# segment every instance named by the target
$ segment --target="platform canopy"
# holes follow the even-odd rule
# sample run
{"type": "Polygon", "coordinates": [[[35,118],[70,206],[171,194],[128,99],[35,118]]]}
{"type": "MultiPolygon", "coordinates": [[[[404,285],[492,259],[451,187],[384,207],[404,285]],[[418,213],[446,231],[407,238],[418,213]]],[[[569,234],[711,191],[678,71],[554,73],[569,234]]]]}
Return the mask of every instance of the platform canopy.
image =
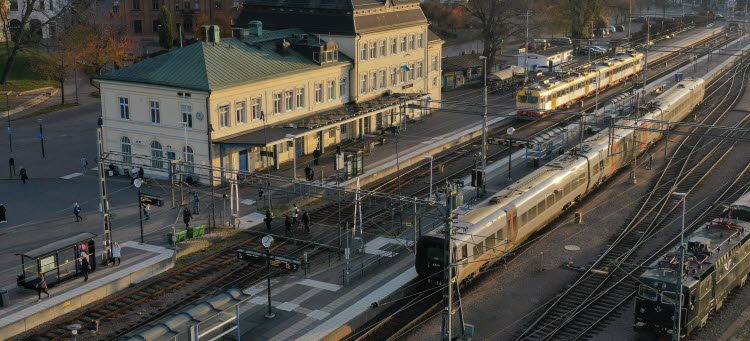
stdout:
{"type": "Polygon", "coordinates": [[[87,241],[96,237],[97,235],[89,232],[85,232],[53,242],[32,250],[19,254],[21,256],[35,259],[43,256],[74,245],[83,242],[87,241]]]}

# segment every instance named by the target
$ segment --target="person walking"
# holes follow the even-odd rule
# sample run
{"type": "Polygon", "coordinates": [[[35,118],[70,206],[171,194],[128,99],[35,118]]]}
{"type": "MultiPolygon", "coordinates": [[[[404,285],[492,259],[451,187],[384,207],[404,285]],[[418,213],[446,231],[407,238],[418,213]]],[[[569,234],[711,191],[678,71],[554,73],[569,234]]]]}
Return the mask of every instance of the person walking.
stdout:
{"type": "Polygon", "coordinates": [[[261,187],[260,189],[259,187],[258,192],[258,200],[260,203],[263,199],[263,195],[264,193],[261,187]]]}
{"type": "Polygon", "coordinates": [[[316,170],[312,169],[310,171],[310,176],[309,181],[314,181],[315,177],[315,171],[316,170]]]}
{"type": "Polygon", "coordinates": [[[136,167],[132,167],[130,171],[131,179],[131,186],[133,185],[134,181],[138,176],[138,171],[136,167]]]}
{"type": "Polygon", "coordinates": [[[293,237],[292,227],[292,223],[290,220],[289,216],[285,214],[285,236],[292,237],[293,237]]]}
{"type": "Polygon", "coordinates": [[[82,174],[86,174],[87,169],[88,165],[88,160],[84,157],[81,158],[82,174]]]}
{"type": "Polygon", "coordinates": [[[48,285],[47,281],[42,272],[39,272],[39,278],[36,287],[38,294],[38,298],[37,302],[41,301],[41,295],[43,291],[47,296],[48,299],[50,296],[48,289],[48,285]]]}
{"type": "Polygon", "coordinates": [[[144,204],[143,207],[143,214],[145,217],[144,221],[145,220],[149,220],[150,218],[150,204],[144,204]]]}
{"type": "Polygon", "coordinates": [[[6,215],[6,211],[7,211],[3,204],[0,204],[0,223],[5,223],[7,222],[6,215]]]}
{"type": "Polygon", "coordinates": [[[88,281],[89,265],[88,254],[85,252],[81,252],[81,257],[80,255],[81,263],[81,273],[84,277],[84,282],[88,281]]]}
{"type": "Polygon", "coordinates": [[[112,248],[112,254],[113,256],[112,261],[113,265],[117,266],[120,264],[121,260],[121,247],[118,242],[114,242],[112,248]]]}
{"type": "Polygon", "coordinates": [[[306,180],[308,180],[309,181],[311,177],[312,169],[308,164],[304,169],[305,177],[306,175],[306,180]]]}
{"type": "Polygon", "coordinates": [[[14,177],[16,174],[15,161],[13,157],[9,158],[9,173],[13,174],[10,176],[14,177]]]}
{"type": "Polygon", "coordinates": [[[292,224],[295,226],[297,226],[298,222],[299,209],[297,206],[297,204],[293,204],[293,207],[291,212],[292,216],[292,224]]]}
{"type": "Polygon", "coordinates": [[[74,205],[73,212],[75,216],[77,222],[83,221],[83,219],[80,215],[81,210],[82,210],[78,203],[76,202],[74,205]]]}
{"type": "Polygon", "coordinates": [[[190,220],[192,218],[192,214],[186,204],[183,210],[183,220],[185,224],[186,229],[188,229],[190,220]]]}
{"type": "Polygon", "coordinates": [[[650,154],[648,163],[647,164],[646,168],[647,170],[651,170],[654,157],[653,154],[650,154]]]}
{"type": "Polygon", "coordinates": [[[28,179],[28,177],[26,169],[22,166],[21,165],[19,172],[19,174],[23,183],[24,185],[28,179]]]}
{"type": "Polygon", "coordinates": [[[273,216],[272,218],[272,213],[269,208],[268,210],[267,208],[264,221],[266,225],[267,231],[271,231],[273,216]]]}
{"type": "Polygon", "coordinates": [[[314,165],[319,165],[319,159],[322,154],[320,150],[317,148],[316,148],[313,153],[314,161],[314,165]]]}
{"type": "Polygon", "coordinates": [[[302,215],[301,219],[304,225],[304,232],[309,233],[310,231],[309,225],[310,221],[310,219],[307,211],[303,209],[302,211],[302,215]]]}
{"type": "Polygon", "coordinates": [[[192,214],[199,214],[199,205],[200,199],[198,194],[197,191],[193,191],[193,210],[192,214]]]}

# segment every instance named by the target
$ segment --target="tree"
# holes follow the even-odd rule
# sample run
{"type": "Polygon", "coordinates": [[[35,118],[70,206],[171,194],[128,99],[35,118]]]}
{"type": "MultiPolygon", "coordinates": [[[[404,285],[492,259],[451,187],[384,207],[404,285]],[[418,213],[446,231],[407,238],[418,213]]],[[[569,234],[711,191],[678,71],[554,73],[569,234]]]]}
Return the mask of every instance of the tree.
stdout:
{"type": "Polygon", "coordinates": [[[0,0],[0,20],[2,20],[4,26],[2,32],[5,43],[6,60],[4,62],[2,75],[0,75],[0,84],[6,84],[9,76],[15,64],[17,57],[19,51],[38,42],[37,37],[44,28],[54,23],[56,19],[67,13],[69,9],[78,5],[77,0],[72,0],[61,8],[58,8],[56,13],[52,10],[46,10],[40,9],[39,2],[45,0],[18,0],[17,9],[20,13],[19,24],[19,32],[12,32],[10,25],[10,5],[9,0],[0,0]],[[35,20],[31,20],[34,13],[42,13],[34,16],[35,20]],[[38,18],[44,18],[40,21],[38,18]]]}
{"type": "Polygon", "coordinates": [[[601,25],[601,21],[606,22],[601,16],[602,7],[601,0],[568,0],[568,7],[571,20],[571,36],[575,39],[587,39],[593,36],[592,28],[597,24],[601,25]]]}
{"type": "Polygon", "coordinates": [[[174,43],[174,24],[171,13],[165,5],[163,5],[160,10],[159,19],[159,45],[168,50],[171,49],[174,43]]]}
{"type": "Polygon", "coordinates": [[[208,25],[209,23],[209,17],[205,14],[203,13],[194,19],[194,37],[198,39],[200,39],[201,35],[201,27],[204,25],[208,25]]]}
{"type": "Polygon", "coordinates": [[[525,8],[513,0],[471,0],[465,5],[466,9],[476,20],[480,27],[480,38],[483,43],[483,55],[487,57],[491,62],[495,60],[502,43],[506,38],[519,32],[525,29],[525,25],[519,25],[520,22],[519,15],[525,12],[525,8]]]}

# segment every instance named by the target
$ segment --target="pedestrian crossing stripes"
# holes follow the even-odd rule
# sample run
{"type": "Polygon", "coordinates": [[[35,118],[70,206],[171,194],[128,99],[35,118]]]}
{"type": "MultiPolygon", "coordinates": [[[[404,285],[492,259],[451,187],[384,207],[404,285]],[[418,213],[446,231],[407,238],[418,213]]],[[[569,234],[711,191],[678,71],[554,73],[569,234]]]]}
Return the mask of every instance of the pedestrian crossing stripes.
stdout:
{"type": "Polygon", "coordinates": [[[76,173],[69,174],[61,177],[59,178],[66,180],[72,179],[84,175],[81,173],[76,172],[76,173]]]}

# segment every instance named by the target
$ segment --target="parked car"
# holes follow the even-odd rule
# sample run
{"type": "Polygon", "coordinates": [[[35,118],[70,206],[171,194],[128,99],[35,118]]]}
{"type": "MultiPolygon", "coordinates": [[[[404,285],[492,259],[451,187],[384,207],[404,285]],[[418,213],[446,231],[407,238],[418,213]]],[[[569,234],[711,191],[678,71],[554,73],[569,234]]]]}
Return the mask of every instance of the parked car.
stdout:
{"type": "Polygon", "coordinates": [[[615,26],[616,31],[619,32],[623,32],[625,29],[626,28],[622,25],[619,25],[615,26]]]}
{"type": "Polygon", "coordinates": [[[615,26],[609,26],[607,29],[609,33],[613,33],[617,31],[616,30],[615,26]]]}
{"type": "Polygon", "coordinates": [[[608,49],[604,47],[598,46],[592,46],[591,48],[594,50],[596,50],[602,53],[607,53],[608,51],[608,49]]]}
{"type": "Polygon", "coordinates": [[[632,20],[634,22],[638,23],[642,23],[647,21],[646,18],[647,17],[641,16],[639,17],[638,17],[632,20]]]}
{"type": "Polygon", "coordinates": [[[572,39],[567,37],[554,37],[556,38],[552,38],[551,41],[553,44],[560,45],[572,45],[572,39]]]}

